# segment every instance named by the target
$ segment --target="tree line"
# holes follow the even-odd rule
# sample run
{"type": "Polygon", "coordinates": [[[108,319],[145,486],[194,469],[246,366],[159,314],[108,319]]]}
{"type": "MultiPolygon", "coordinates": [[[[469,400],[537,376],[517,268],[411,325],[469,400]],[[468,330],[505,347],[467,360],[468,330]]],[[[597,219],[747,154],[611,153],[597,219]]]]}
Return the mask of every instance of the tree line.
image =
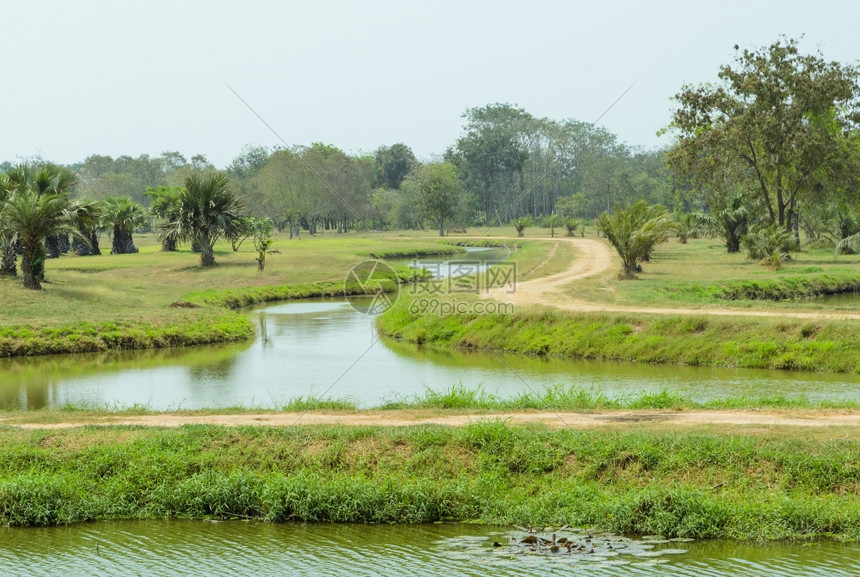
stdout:
{"type": "MultiPolygon", "coordinates": [[[[672,145],[660,151],[632,148],[601,127],[571,119],[539,118],[512,104],[493,104],[465,111],[462,134],[436,162],[420,162],[405,143],[382,146],[372,153],[349,154],[334,146],[320,143],[289,147],[247,146],[220,172],[200,154],[187,159],[177,151],[135,158],[94,155],[68,168],[45,163],[2,164],[4,264],[8,265],[12,243],[21,253],[24,237],[13,225],[16,202],[24,202],[26,188],[39,197],[63,196],[75,214],[77,233],[66,248],[62,235],[46,234],[45,259],[71,248],[80,254],[99,254],[98,232],[108,231],[114,253],[134,252],[132,232],[148,225],[159,228],[164,250],[173,250],[179,240],[208,244],[207,238],[163,232],[177,222],[176,202],[187,193],[189,182],[221,175],[221,185],[234,198],[238,224],[223,235],[233,238],[234,247],[252,233],[252,218],[263,219],[290,236],[367,229],[436,229],[443,236],[449,228],[514,224],[519,232],[532,223],[567,227],[570,234],[581,220],[593,221],[608,238],[617,238],[611,223],[640,221],[640,226],[656,218],[683,239],[704,233],[721,237],[730,253],[741,249],[770,258],[797,247],[802,230],[807,241],[851,251],[860,232],[860,114],[857,68],[825,60],[821,54],[801,54],[796,40],[782,38],[770,46],[737,52],[733,63],[720,67],[716,82],[681,88],[665,132],[675,136],[672,145]]],[[[36,246],[32,258],[38,263],[42,251],[36,246]]],[[[625,276],[631,276],[635,266],[626,266],[625,276]]]]}

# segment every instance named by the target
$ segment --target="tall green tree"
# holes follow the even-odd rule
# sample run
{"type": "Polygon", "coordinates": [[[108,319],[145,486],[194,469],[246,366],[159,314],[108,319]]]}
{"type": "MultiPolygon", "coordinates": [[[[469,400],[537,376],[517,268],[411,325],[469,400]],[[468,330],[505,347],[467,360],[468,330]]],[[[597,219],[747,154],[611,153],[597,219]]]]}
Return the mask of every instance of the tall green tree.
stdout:
{"type": "Polygon", "coordinates": [[[734,64],[722,66],[718,74],[719,83],[684,87],[675,98],[679,107],[674,111],[669,129],[677,132],[677,141],[667,156],[672,168],[690,176],[698,186],[707,185],[712,178],[721,178],[719,167],[726,164],[744,167],[744,171],[735,171],[749,179],[757,207],[762,207],[767,222],[788,229],[792,226],[801,198],[814,203],[816,175],[833,170],[841,155],[845,140],[860,122],[858,72],[854,66],[825,61],[821,54],[805,55],[799,52],[796,39],[782,39],[765,48],[737,51],[734,64]]]}
{"type": "Polygon", "coordinates": [[[479,201],[482,221],[488,223],[520,216],[513,206],[521,191],[519,176],[528,157],[528,152],[521,138],[527,122],[532,118],[523,110],[507,104],[493,104],[482,108],[469,109],[463,116],[467,119],[465,135],[459,138],[455,146],[446,153],[446,160],[456,165],[466,185],[479,201]]]}
{"type": "Polygon", "coordinates": [[[374,156],[376,175],[376,186],[388,189],[398,189],[405,178],[418,164],[413,152],[408,146],[402,143],[397,143],[391,146],[383,146],[377,149],[374,156]]]}
{"type": "Polygon", "coordinates": [[[242,213],[245,207],[244,203],[231,191],[229,178],[223,173],[216,172],[207,174],[193,174],[185,179],[185,186],[180,193],[179,204],[180,209],[177,218],[164,224],[162,228],[161,237],[172,237],[178,242],[188,241],[198,246],[201,251],[201,266],[205,267],[215,265],[214,244],[219,238],[228,237],[241,225],[242,213]]]}
{"type": "Polygon", "coordinates": [[[413,180],[418,191],[421,209],[428,219],[436,223],[439,228],[439,235],[444,237],[445,229],[445,223],[450,221],[455,215],[463,194],[463,187],[457,175],[454,165],[450,163],[430,163],[419,167],[409,178],[413,180]]]}

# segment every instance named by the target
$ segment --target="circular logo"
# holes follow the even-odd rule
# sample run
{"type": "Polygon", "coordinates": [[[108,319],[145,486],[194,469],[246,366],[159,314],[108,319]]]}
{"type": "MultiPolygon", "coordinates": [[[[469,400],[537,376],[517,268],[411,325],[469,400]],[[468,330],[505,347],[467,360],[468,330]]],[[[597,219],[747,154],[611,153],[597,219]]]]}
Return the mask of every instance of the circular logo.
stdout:
{"type": "Polygon", "coordinates": [[[346,277],[344,283],[344,295],[353,309],[360,313],[370,315],[379,315],[392,307],[398,298],[400,289],[396,272],[387,264],[379,260],[366,260],[352,267],[346,277]]]}

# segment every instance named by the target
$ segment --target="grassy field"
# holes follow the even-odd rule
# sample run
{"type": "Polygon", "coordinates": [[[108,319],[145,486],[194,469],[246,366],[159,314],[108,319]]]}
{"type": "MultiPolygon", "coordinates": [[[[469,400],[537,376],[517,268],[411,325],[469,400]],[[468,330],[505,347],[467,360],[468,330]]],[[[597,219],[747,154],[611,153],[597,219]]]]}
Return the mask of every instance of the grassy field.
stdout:
{"type": "Polygon", "coordinates": [[[829,538],[860,539],[860,467],[856,458],[860,445],[853,431],[829,431],[825,434],[780,427],[755,432],[704,426],[678,432],[652,425],[608,431],[513,427],[491,418],[463,427],[250,427],[188,426],[178,429],[111,427],[46,430],[5,429],[0,447],[0,523],[12,525],[52,525],[103,519],[177,518],[323,522],[401,522],[462,521],[530,525],[579,526],[631,534],[752,540],[829,538]]]}
{"type": "MultiPolygon", "coordinates": [[[[663,307],[683,306],[688,307],[714,306],[774,310],[794,310],[827,311],[838,307],[808,297],[829,292],[860,292],[860,255],[844,255],[835,260],[832,250],[821,249],[792,253],[792,260],[784,262],[781,270],[775,271],[747,258],[745,252],[729,254],[717,239],[692,239],[685,245],[674,240],[658,245],[651,262],[642,263],[643,271],[635,281],[618,281],[616,267],[598,277],[578,281],[565,291],[572,298],[610,304],[663,307]]],[[[838,310],[860,311],[860,297],[853,302],[840,302],[838,310]]]]}

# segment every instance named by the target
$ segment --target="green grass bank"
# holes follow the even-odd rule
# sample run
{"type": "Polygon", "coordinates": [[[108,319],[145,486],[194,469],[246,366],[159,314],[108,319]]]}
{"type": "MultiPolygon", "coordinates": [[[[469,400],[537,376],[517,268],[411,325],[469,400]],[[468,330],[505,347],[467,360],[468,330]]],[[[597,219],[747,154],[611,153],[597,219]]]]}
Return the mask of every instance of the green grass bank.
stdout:
{"type": "Polygon", "coordinates": [[[11,525],[55,525],[103,519],[207,519],[250,518],[271,521],[406,523],[453,521],[531,525],[570,525],[634,534],[751,540],[829,538],[860,540],[860,503],[856,498],[860,476],[860,442],[852,435],[821,437],[785,428],[749,436],[706,429],[677,432],[653,430],[578,431],[509,426],[502,421],[484,420],[457,429],[434,426],[391,428],[344,427],[242,428],[191,425],[178,429],[91,427],[57,430],[4,429],[0,452],[0,522],[11,525]]]}
{"type": "Polygon", "coordinates": [[[559,357],[702,366],[717,366],[831,372],[860,372],[860,320],[806,320],[772,317],[654,315],[615,313],[570,313],[549,309],[530,308],[510,314],[419,314],[408,299],[401,298],[394,307],[378,318],[377,325],[382,335],[423,346],[460,348],[559,357]]]}

